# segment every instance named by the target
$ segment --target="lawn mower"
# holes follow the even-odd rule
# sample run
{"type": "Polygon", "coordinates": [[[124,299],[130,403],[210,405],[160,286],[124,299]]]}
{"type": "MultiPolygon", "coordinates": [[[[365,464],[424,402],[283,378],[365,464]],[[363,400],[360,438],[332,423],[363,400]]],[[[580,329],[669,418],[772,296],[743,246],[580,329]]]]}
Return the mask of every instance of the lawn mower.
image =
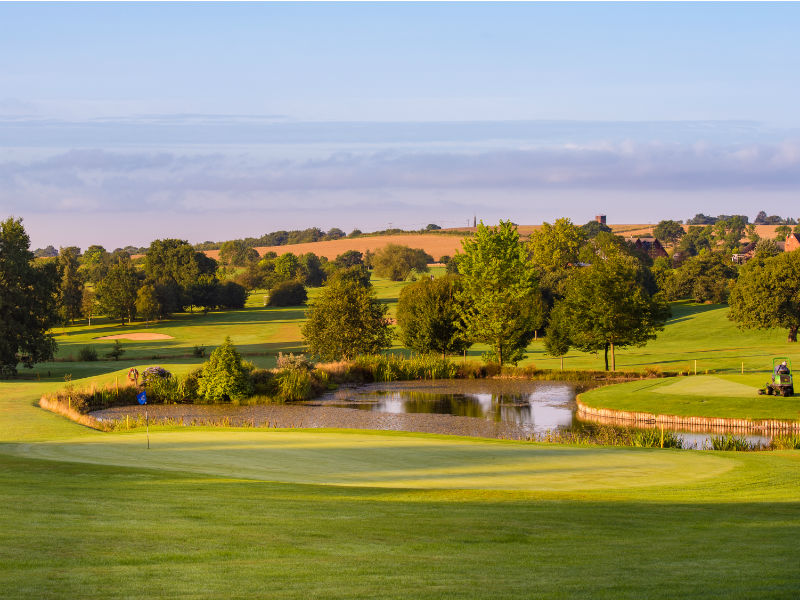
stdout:
{"type": "Polygon", "coordinates": [[[764,388],[758,390],[758,394],[775,395],[780,395],[786,397],[793,396],[794,392],[791,368],[791,361],[787,358],[782,357],[773,359],[772,381],[766,384],[764,388]]]}

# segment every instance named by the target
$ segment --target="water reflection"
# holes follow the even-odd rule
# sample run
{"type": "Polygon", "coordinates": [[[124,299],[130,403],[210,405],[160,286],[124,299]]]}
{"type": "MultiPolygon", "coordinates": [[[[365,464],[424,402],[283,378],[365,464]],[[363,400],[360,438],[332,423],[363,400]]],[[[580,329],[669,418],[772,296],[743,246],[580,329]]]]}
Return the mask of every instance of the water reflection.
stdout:
{"type": "Polygon", "coordinates": [[[340,390],[319,399],[315,404],[389,413],[417,413],[444,414],[485,419],[515,424],[532,433],[543,433],[554,430],[571,428],[574,422],[576,387],[572,384],[561,382],[540,382],[520,381],[469,380],[465,381],[399,382],[389,384],[378,384],[357,388],[340,390]]]}

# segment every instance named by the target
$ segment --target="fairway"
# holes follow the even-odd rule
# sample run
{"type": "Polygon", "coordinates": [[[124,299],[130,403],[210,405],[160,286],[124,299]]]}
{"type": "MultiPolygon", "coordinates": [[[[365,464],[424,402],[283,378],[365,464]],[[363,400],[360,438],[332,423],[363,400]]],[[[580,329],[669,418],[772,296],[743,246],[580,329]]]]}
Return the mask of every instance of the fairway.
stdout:
{"type": "Polygon", "coordinates": [[[10,446],[7,450],[22,456],[54,460],[170,470],[227,477],[283,482],[372,487],[433,489],[485,489],[539,491],[567,491],[634,488],[645,486],[688,485],[698,480],[716,477],[733,468],[735,463],[728,458],[683,452],[660,452],[651,448],[633,451],[616,448],[590,448],[422,436],[351,433],[266,431],[165,431],[151,435],[151,450],[147,450],[143,434],[104,436],[65,442],[10,446]]]}

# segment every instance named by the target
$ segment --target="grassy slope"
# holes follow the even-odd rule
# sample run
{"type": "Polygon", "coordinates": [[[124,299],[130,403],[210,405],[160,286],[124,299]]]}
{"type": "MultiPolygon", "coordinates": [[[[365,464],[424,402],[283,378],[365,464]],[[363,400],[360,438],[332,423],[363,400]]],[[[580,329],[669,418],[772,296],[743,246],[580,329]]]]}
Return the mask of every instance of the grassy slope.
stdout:
{"type": "MultiPolygon", "coordinates": [[[[274,597],[278,598],[469,597],[794,597],[800,584],[798,540],[800,521],[800,452],[744,454],[562,447],[391,433],[160,429],[152,433],[153,450],[144,450],[142,432],[101,435],[34,407],[40,392],[63,384],[63,374],[111,380],[131,364],[149,363],[148,353],[185,355],[196,342],[215,346],[226,334],[258,353],[297,348],[298,310],[260,309],[256,296],[247,310],[178,320],[158,326],[172,329],[177,339],[165,349],[127,342],[131,361],[45,364],[34,371],[43,381],[0,382],[0,586],[4,597],[47,598],[98,597],[274,597]]],[[[740,335],[727,327],[722,309],[681,305],[668,337],[625,356],[641,364],[688,362],[698,345],[710,355],[724,354],[733,340],[751,347],[753,366],[782,347],[779,332],[740,335]]],[[[108,330],[104,324],[71,328],[61,339],[65,354],[108,330]]],[[[378,294],[393,307],[399,285],[378,281],[378,294]]],[[[190,368],[193,358],[167,359],[169,369],[190,368]]],[[[596,366],[594,357],[575,357],[569,366],[596,366]]],[[[272,356],[252,357],[268,365],[272,356]]]]}

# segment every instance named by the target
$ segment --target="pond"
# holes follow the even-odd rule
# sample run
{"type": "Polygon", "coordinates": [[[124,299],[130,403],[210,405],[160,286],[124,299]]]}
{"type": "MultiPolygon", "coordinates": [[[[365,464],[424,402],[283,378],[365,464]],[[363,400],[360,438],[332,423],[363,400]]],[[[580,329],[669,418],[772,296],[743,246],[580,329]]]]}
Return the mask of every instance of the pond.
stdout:
{"type": "MultiPolygon", "coordinates": [[[[471,379],[378,383],[360,386],[346,386],[311,401],[285,405],[152,405],[148,407],[150,418],[156,421],[172,420],[188,424],[226,424],[237,426],[374,429],[435,433],[509,439],[540,438],[550,432],[584,432],[588,426],[576,417],[576,395],[589,388],[584,384],[556,381],[471,379]]],[[[676,431],[686,446],[700,448],[709,443],[709,434],[720,435],[725,431],[676,431]]],[[[92,413],[96,418],[114,420],[143,414],[143,406],[112,408],[92,413]]],[[[769,443],[770,437],[751,433],[744,436],[751,442],[769,443]]],[[[604,423],[612,425],[626,425],[621,421],[604,423]]]]}

